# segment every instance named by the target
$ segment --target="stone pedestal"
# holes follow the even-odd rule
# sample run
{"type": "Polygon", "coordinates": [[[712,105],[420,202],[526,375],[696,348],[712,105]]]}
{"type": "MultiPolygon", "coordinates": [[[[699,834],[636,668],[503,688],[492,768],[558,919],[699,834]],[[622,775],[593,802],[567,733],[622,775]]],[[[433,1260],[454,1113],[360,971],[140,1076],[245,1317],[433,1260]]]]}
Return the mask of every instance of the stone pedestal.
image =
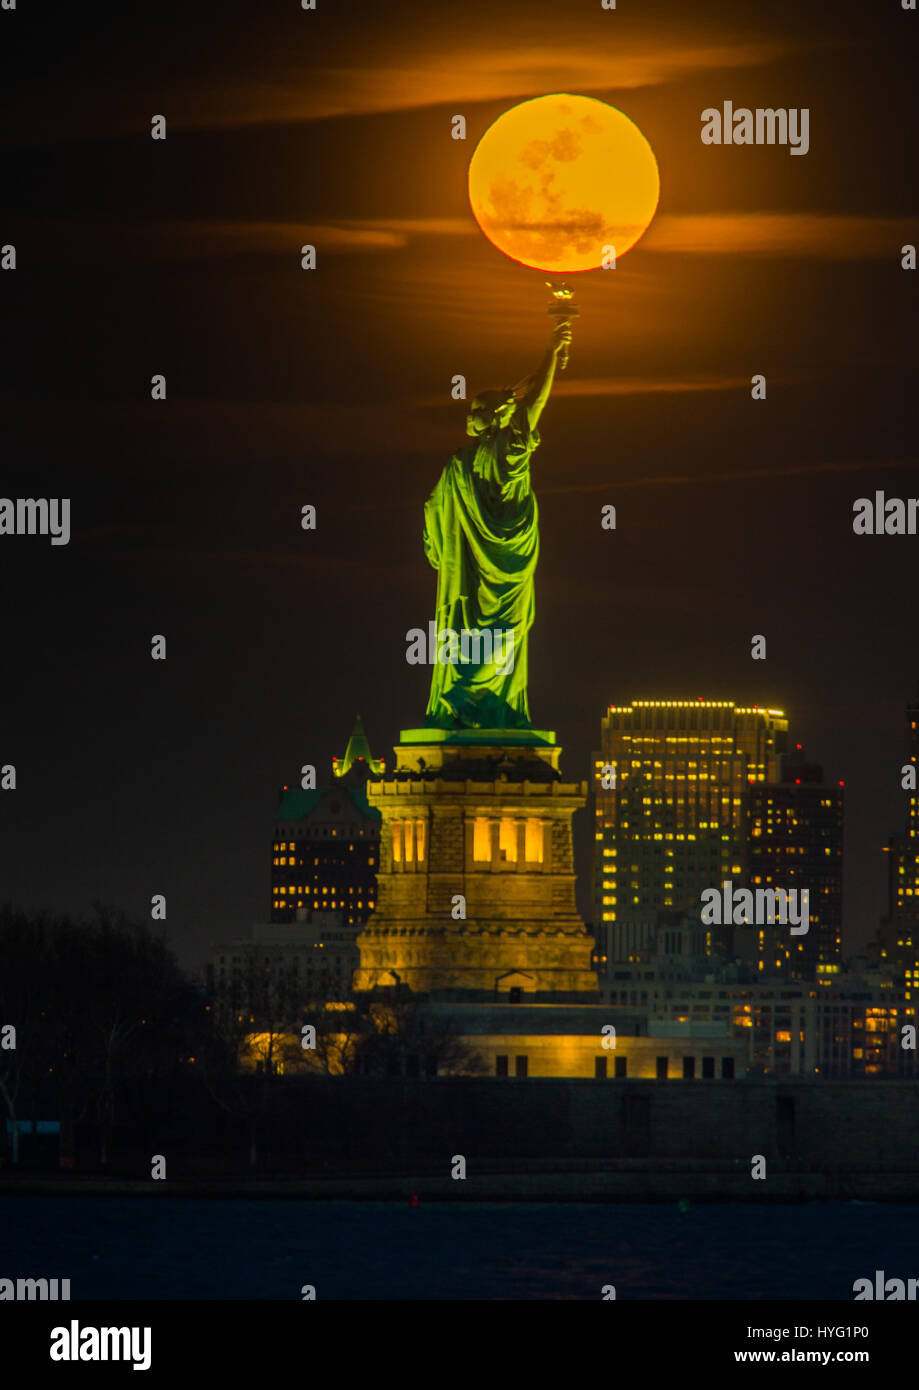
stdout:
{"type": "Polygon", "coordinates": [[[597,978],[590,965],[593,941],[576,911],[571,817],[587,800],[587,782],[562,783],[554,734],[538,731],[467,731],[404,730],[391,779],[367,785],[369,800],[383,815],[376,909],[358,939],[361,965],[354,978],[358,991],[400,984],[417,993],[469,1001],[511,997],[532,1002],[589,1001],[597,992],[597,978]]]}

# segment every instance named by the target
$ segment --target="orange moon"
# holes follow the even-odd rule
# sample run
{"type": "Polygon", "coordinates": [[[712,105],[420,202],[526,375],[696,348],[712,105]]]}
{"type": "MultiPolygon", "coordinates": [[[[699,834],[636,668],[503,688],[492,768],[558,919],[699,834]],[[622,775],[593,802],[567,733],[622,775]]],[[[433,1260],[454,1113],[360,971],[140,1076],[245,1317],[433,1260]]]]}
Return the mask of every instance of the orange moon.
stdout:
{"type": "Polygon", "coordinates": [[[566,273],[598,268],[604,259],[604,247],[613,246],[617,260],[639,240],[655,214],[660,194],[659,172],[653,150],[640,129],[618,109],[594,98],[560,93],[527,100],[503,113],[488,129],[475,147],[469,166],[469,195],[472,211],[482,230],[497,248],[520,263],[546,271],[566,273]]]}

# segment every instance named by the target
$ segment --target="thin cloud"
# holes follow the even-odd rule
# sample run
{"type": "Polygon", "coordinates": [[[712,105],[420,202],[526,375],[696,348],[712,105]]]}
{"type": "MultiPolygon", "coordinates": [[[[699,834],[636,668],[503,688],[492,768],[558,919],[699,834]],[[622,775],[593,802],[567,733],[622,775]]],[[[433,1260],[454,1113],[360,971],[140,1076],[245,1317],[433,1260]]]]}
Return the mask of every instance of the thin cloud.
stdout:
{"type": "MultiPolygon", "coordinates": [[[[328,219],[318,222],[183,220],[137,223],[67,219],[67,235],[57,253],[82,263],[87,260],[157,263],[250,255],[299,255],[301,244],[314,244],[320,256],[398,251],[409,245],[446,239],[482,238],[471,212],[467,217],[328,219]]],[[[886,259],[899,255],[900,247],[914,239],[915,225],[909,219],[810,214],[757,212],[659,216],[641,242],[641,250],[658,254],[783,257],[847,261],[886,259]]],[[[453,263],[445,263],[440,276],[446,290],[462,274],[453,263]]],[[[23,219],[24,230],[39,235],[49,222],[23,219]]],[[[462,300],[468,301],[464,281],[462,300]]]]}
{"type": "Polygon", "coordinates": [[[642,242],[642,249],[652,253],[784,256],[839,260],[885,259],[898,254],[900,246],[911,239],[916,224],[906,219],[834,215],[755,212],[688,215],[664,215],[655,220],[642,242]]]}
{"type": "MultiPolygon", "coordinates": [[[[735,255],[840,260],[885,259],[898,254],[901,246],[914,240],[915,222],[911,219],[813,213],[756,212],[707,213],[684,215],[663,214],[655,219],[641,243],[641,251],[687,255],[735,255]]],[[[407,240],[446,236],[481,236],[472,215],[466,218],[441,218],[348,220],[335,223],[338,231],[369,232],[401,236],[407,240]]]]}
{"type": "MultiPolygon", "coordinates": [[[[408,244],[409,234],[394,224],[349,222],[331,223],[249,221],[185,220],[137,222],[66,219],[67,234],[56,246],[56,255],[70,262],[140,263],[154,264],[259,255],[299,255],[302,244],[315,244],[318,254],[345,254],[399,250],[408,244]]],[[[46,219],[22,219],[26,235],[41,236],[53,222],[46,219]]],[[[422,224],[416,235],[426,235],[430,230],[422,224]]]]}
{"type": "MultiPolygon", "coordinates": [[[[671,215],[663,214],[653,222],[640,247],[653,253],[787,257],[844,261],[889,258],[914,237],[915,223],[911,219],[760,211],[671,215]]],[[[400,249],[414,240],[482,236],[472,214],[465,218],[340,219],[309,229],[313,240],[331,252],[370,249],[400,249]]],[[[253,224],[249,238],[252,251],[261,242],[266,250],[286,246],[304,230],[302,224],[258,224],[253,224]]],[[[235,223],[220,234],[227,247],[241,246],[247,238],[246,224],[235,223]]]]}
{"type": "MultiPolygon", "coordinates": [[[[401,37],[386,50],[381,33],[361,25],[314,63],[290,56],[300,48],[296,43],[282,47],[276,33],[254,38],[236,70],[215,75],[206,69],[184,70],[172,78],[168,95],[169,134],[183,130],[211,130],[375,115],[448,105],[468,115],[477,104],[517,101],[555,91],[605,94],[680,83],[699,73],[743,70],[773,64],[796,46],[786,41],[681,44],[673,39],[665,49],[660,34],[628,44],[619,36],[595,42],[595,29],[587,41],[558,45],[554,36],[519,47],[519,25],[512,24],[489,35],[467,36],[468,25],[457,19],[461,34],[451,33],[447,51],[442,30],[401,37]]],[[[149,134],[149,126],[139,117],[135,90],[119,90],[112,69],[92,74],[96,101],[85,109],[86,72],[58,84],[57,95],[61,108],[79,112],[79,118],[66,123],[49,118],[46,98],[39,87],[20,96],[14,140],[23,143],[149,134]]]]}
{"type": "MultiPolygon", "coordinates": [[[[662,474],[630,479],[616,479],[615,491],[657,486],[697,485],[701,483],[726,482],[745,482],[751,479],[809,475],[825,473],[874,472],[917,467],[917,459],[898,460],[810,463],[793,464],[777,467],[758,468],[740,467],[733,470],[712,473],[662,474]]],[[[607,480],[602,482],[539,488],[539,495],[609,492],[611,483],[607,480]]]]}
{"type": "Polygon", "coordinates": [[[697,73],[728,69],[736,70],[772,64],[787,51],[788,45],[769,43],[676,47],[666,52],[654,47],[629,53],[619,46],[613,51],[601,44],[591,53],[583,47],[516,47],[491,52],[479,41],[473,47],[452,51],[449,66],[445,68],[440,44],[432,53],[420,53],[415,65],[381,63],[370,66],[331,68],[311,75],[309,88],[298,84],[278,95],[285,119],[300,120],[370,114],[455,103],[469,105],[545,94],[552,91],[603,92],[656,86],[682,81],[697,73]]]}
{"type": "MultiPolygon", "coordinates": [[[[650,394],[676,394],[690,392],[723,391],[749,388],[749,377],[707,376],[701,375],[687,378],[658,378],[621,376],[615,378],[555,379],[553,395],[557,397],[585,397],[626,396],[650,394]]],[[[456,409],[456,402],[445,403],[442,396],[418,399],[413,403],[416,408],[456,409]]],[[[781,384],[789,379],[772,373],[770,378],[781,384]]]]}
{"type": "MultiPolygon", "coordinates": [[[[558,396],[579,397],[624,396],[660,393],[664,394],[712,391],[723,391],[749,388],[749,377],[701,376],[686,378],[647,378],[623,376],[615,378],[592,378],[555,381],[552,393],[558,396]]],[[[773,373],[772,378],[778,382],[778,377],[773,373]]]]}

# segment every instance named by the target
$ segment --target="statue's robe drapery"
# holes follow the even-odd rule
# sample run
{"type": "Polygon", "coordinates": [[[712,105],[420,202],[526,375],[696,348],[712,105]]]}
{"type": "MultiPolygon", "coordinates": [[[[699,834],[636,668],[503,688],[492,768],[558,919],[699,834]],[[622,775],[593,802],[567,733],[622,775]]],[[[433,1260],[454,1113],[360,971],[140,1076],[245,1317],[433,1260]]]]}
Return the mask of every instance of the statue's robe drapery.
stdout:
{"type": "Polygon", "coordinates": [[[496,631],[513,634],[512,669],[502,672],[510,653],[505,635],[490,661],[437,661],[435,654],[426,725],[439,728],[531,728],[527,697],[527,642],[534,615],[534,573],[539,551],[537,502],[531,488],[530,457],[540,441],[539,432],[530,428],[525,406],[519,404],[508,426],[481,437],[453,455],[425,506],[424,553],[437,572],[436,631],[496,631]]]}

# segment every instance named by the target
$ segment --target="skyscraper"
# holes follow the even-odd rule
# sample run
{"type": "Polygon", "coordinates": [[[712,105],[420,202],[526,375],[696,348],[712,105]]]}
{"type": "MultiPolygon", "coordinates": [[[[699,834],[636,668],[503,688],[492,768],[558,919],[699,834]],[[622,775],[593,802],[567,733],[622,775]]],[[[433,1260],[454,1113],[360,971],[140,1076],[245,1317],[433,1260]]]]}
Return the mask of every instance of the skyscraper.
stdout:
{"type": "MultiPolygon", "coordinates": [[[[668,908],[698,911],[703,890],[748,875],[749,788],[752,783],[778,781],[787,739],[787,721],[782,711],[701,700],[634,701],[628,706],[611,706],[601,722],[601,749],[594,757],[595,825],[594,854],[594,923],[599,957],[612,955],[612,926],[668,908]]],[[[707,946],[714,955],[733,954],[733,928],[711,926],[707,946]]]]}
{"type": "Polygon", "coordinates": [[[882,923],[879,937],[881,962],[906,979],[911,990],[919,990],[919,793],[915,785],[919,764],[919,699],[907,706],[907,758],[898,775],[905,803],[904,832],[892,837],[886,851],[888,855],[888,912],[882,923]]]}
{"type": "Polygon", "coordinates": [[[831,983],[841,966],[843,821],[844,787],[826,785],[821,766],[805,762],[799,745],[787,761],[781,781],[750,784],[750,832],[749,887],[807,890],[809,931],[795,938],[782,926],[759,925],[753,930],[753,959],[764,976],[779,974],[793,978],[831,983]]]}
{"type": "Polygon", "coordinates": [[[374,759],[359,716],[343,757],[333,759],[331,782],[327,786],[306,789],[285,787],[281,793],[272,848],[272,871],[271,922],[293,922],[299,913],[340,911],[347,926],[363,925],[375,907],[380,835],[380,812],[367,801],[366,783],[383,775],[383,759],[374,759]]]}

